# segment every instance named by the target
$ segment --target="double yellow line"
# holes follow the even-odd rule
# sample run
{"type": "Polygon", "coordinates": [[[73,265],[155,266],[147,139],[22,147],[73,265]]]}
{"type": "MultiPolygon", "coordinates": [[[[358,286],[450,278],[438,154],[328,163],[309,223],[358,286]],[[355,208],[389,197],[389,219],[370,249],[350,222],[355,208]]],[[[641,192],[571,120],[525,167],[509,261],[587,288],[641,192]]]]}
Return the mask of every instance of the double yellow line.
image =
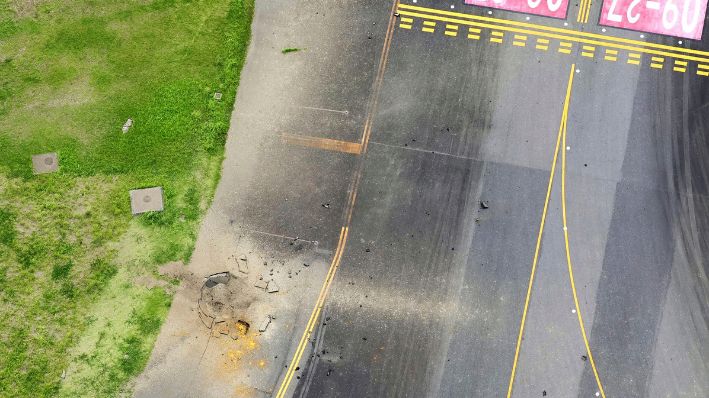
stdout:
{"type": "MultiPolygon", "coordinates": [[[[543,235],[557,164],[560,146],[565,148],[566,144],[568,112],[574,78],[575,64],[572,64],[569,74],[566,95],[563,107],[562,116],[556,142],[542,215],[534,253],[531,271],[516,345],[513,363],[507,391],[507,398],[511,398],[513,389],[517,367],[533,285],[537,268],[543,235]]],[[[576,290],[570,253],[566,212],[566,151],[562,150],[561,170],[562,178],[561,184],[562,192],[562,215],[568,272],[576,311],[583,340],[601,396],[606,398],[597,368],[591,352],[580,309],[576,290]]]]}
{"type": "Polygon", "coordinates": [[[316,326],[328,292],[334,277],[339,266],[346,243],[348,232],[348,227],[343,227],[340,234],[336,252],[323,285],[321,289],[315,306],[308,321],[306,328],[297,347],[294,355],[289,365],[285,376],[276,396],[278,398],[283,398],[294,375],[295,369],[300,361],[304,352],[306,346],[316,326]]]}
{"type": "Polygon", "coordinates": [[[579,10],[577,16],[577,22],[583,23],[587,23],[588,21],[589,16],[592,3],[592,0],[582,0],[579,6],[579,10]]]}

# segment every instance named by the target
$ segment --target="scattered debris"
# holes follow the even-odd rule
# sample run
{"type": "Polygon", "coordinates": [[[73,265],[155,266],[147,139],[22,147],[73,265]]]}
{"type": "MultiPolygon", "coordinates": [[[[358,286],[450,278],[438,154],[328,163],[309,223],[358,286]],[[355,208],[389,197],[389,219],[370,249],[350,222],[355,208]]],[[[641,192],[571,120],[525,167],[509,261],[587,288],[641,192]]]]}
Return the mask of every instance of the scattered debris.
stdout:
{"type": "Polygon", "coordinates": [[[588,359],[589,358],[585,355],[582,355],[581,358],[583,361],[587,361],[588,359]]]}
{"type": "Polygon", "coordinates": [[[248,273],[248,261],[246,256],[242,254],[237,260],[238,267],[238,271],[242,273],[248,273]]]}
{"type": "Polygon", "coordinates": [[[310,264],[306,263],[303,263],[304,268],[305,267],[309,267],[310,264]]]}
{"type": "Polygon", "coordinates": [[[546,390],[543,390],[542,395],[543,396],[547,396],[547,394],[546,390]]]}
{"type": "Polygon", "coordinates": [[[33,173],[36,175],[56,172],[58,170],[59,162],[57,153],[45,153],[45,154],[32,155],[33,173]]]}
{"type": "Polygon", "coordinates": [[[489,207],[489,202],[487,201],[480,201],[480,207],[483,209],[488,209],[489,207]]]}
{"type": "Polygon", "coordinates": [[[214,99],[218,101],[220,101],[222,98],[222,93],[220,92],[215,92],[214,95],[214,99]]]}
{"type": "Polygon", "coordinates": [[[218,333],[224,335],[229,335],[229,327],[226,321],[221,321],[214,324],[214,330],[218,333]]]}
{"type": "Polygon", "coordinates": [[[265,332],[269,325],[271,321],[271,316],[269,315],[267,315],[264,319],[259,326],[259,332],[265,332]]]}
{"type": "Polygon", "coordinates": [[[279,291],[279,287],[278,286],[274,280],[272,280],[268,282],[267,288],[267,292],[270,293],[274,293],[279,291]]]}
{"type": "Polygon", "coordinates": [[[266,281],[262,280],[259,280],[253,285],[257,288],[266,290],[265,289],[267,288],[268,284],[266,281]]]}
{"type": "Polygon", "coordinates": [[[330,209],[328,208],[330,208],[330,204],[329,203],[326,203],[322,204],[322,207],[330,209]]]}

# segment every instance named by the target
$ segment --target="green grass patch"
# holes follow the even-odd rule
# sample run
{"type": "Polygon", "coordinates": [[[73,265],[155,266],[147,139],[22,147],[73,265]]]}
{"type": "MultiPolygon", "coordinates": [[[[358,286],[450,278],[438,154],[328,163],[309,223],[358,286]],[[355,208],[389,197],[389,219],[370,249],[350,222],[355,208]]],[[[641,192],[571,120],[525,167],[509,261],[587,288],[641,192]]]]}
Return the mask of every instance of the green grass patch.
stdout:
{"type": "Polygon", "coordinates": [[[299,48],[285,48],[281,50],[282,54],[286,54],[301,51],[301,49],[299,48]]]}
{"type": "Polygon", "coordinates": [[[253,0],[155,0],[120,2],[87,0],[61,0],[42,2],[0,0],[0,253],[0,395],[18,397],[65,397],[130,395],[128,381],[143,369],[170,305],[170,290],[137,286],[132,279],[141,274],[157,277],[156,268],[167,261],[190,260],[200,220],[214,195],[230,117],[250,35],[253,0]],[[164,187],[166,211],[132,218],[127,190],[148,186],[164,187]],[[61,170],[54,174],[33,176],[30,156],[46,152],[58,152],[61,170]],[[129,117],[136,123],[126,135],[120,128],[129,117]],[[224,93],[221,102],[213,99],[215,91],[224,93]]]}

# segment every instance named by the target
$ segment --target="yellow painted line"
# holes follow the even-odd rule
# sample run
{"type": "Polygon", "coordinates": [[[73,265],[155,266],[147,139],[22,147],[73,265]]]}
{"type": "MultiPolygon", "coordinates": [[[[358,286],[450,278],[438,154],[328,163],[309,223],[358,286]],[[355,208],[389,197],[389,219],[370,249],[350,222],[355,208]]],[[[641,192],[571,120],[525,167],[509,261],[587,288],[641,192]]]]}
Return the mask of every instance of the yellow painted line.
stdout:
{"type": "Polygon", "coordinates": [[[492,42],[499,43],[503,43],[503,40],[499,38],[490,38],[491,43],[492,42]]]}
{"type": "Polygon", "coordinates": [[[700,70],[701,69],[709,70],[709,65],[702,64],[698,64],[697,66],[700,70]]]}
{"type": "Polygon", "coordinates": [[[675,65],[683,66],[687,66],[687,62],[686,61],[676,60],[675,61],[675,65]]]}
{"type": "Polygon", "coordinates": [[[400,22],[407,23],[412,23],[413,21],[413,19],[411,18],[404,17],[400,19],[402,21],[400,22]]]}
{"type": "Polygon", "coordinates": [[[604,58],[605,60],[614,62],[617,61],[617,57],[615,56],[606,55],[604,58]]]}
{"type": "Polygon", "coordinates": [[[517,41],[513,41],[513,45],[516,46],[520,47],[524,47],[526,46],[526,42],[517,41]]]}
{"type": "Polygon", "coordinates": [[[445,31],[444,34],[448,36],[455,36],[453,37],[457,36],[457,31],[445,31]]]}
{"type": "Polygon", "coordinates": [[[431,33],[435,32],[435,29],[433,28],[427,28],[425,27],[421,29],[423,30],[421,31],[431,33]]]}
{"type": "Polygon", "coordinates": [[[677,72],[681,72],[682,73],[686,72],[686,68],[682,67],[675,67],[674,66],[673,71],[677,72]]]}
{"type": "Polygon", "coordinates": [[[562,47],[572,47],[572,43],[568,42],[560,42],[559,46],[560,45],[562,47]]]}
{"type": "Polygon", "coordinates": [[[412,27],[412,25],[406,24],[401,23],[399,26],[400,28],[407,29],[411,29],[412,27]]]}
{"type": "Polygon", "coordinates": [[[537,38],[537,42],[543,44],[548,44],[550,40],[542,38],[537,38]]]}
{"type": "Polygon", "coordinates": [[[436,22],[432,21],[424,21],[423,24],[427,26],[436,26],[436,22]]]}
{"type": "Polygon", "coordinates": [[[618,51],[613,49],[607,49],[605,50],[606,54],[613,55],[617,55],[618,53],[618,51]]]}
{"type": "Polygon", "coordinates": [[[553,155],[545,200],[533,258],[530,276],[527,290],[525,300],[515,352],[507,393],[507,398],[511,398],[514,383],[519,354],[523,337],[525,324],[533,285],[541,247],[543,233],[552,189],[561,139],[567,118],[574,74],[575,64],[573,64],[570,70],[560,126],[553,155]]]}
{"type": "Polygon", "coordinates": [[[469,29],[468,29],[470,33],[481,33],[481,29],[477,28],[470,27],[469,29]]]}
{"type": "Polygon", "coordinates": [[[548,50],[548,46],[547,45],[543,45],[537,44],[535,48],[543,51],[547,51],[548,50]]]}
{"type": "Polygon", "coordinates": [[[470,39],[479,40],[480,38],[480,36],[479,35],[469,34],[466,36],[470,39]]]}
{"type": "Polygon", "coordinates": [[[649,65],[653,68],[657,69],[661,69],[663,68],[663,64],[659,63],[660,64],[656,63],[652,63],[649,65]]]}
{"type": "Polygon", "coordinates": [[[453,25],[447,24],[446,27],[446,29],[454,30],[458,30],[459,26],[457,25],[453,25]]]}
{"type": "Polygon", "coordinates": [[[705,71],[697,71],[697,75],[705,76],[709,76],[709,72],[705,71]]]}
{"type": "Polygon", "coordinates": [[[583,20],[583,16],[585,9],[585,4],[587,0],[582,0],[580,4],[579,5],[579,9],[577,15],[577,22],[582,22],[583,20]]]}
{"type": "Polygon", "coordinates": [[[496,36],[503,37],[505,33],[497,31],[492,31],[491,34],[492,36],[496,36]]]}
{"type": "MultiPolygon", "coordinates": [[[[586,350],[589,361],[591,365],[598,389],[602,398],[606,398],[604,390],[592,353],[585,328],[579,303],[574,277],[570,251],[568,226],[567,222],[566,199],[566,151],[562,149],[561,182],[561,188],[562,216],[564,236],[567,265],[570,284],[580,329],[586,350]]],[[[567,124],[565,119],[563,126],[563,139],[562,148],[566,148],[567,143],[567,124]]],[[[568,111],[566,116],[568,117],[568,111]]]]}
{"type": "Polygon", "coordinates": [[[399,12],[403,15],[446,21],[453,23],[506,30],[522,33],[564,40],[568,40],[609,47],[615,47],[621,49],[659,55],[671,54],[669,56],[683,59],[709,62],[709,52],[680,47],[676,47],[667,45],[587,32],[583,32],[570,29],[559,28],[525,22],[508,20],[477,15],[460,13],[405,4],[399,4],[399,12]],[[512,28],[500,25],[514,26],[519,28],[512,28]]]}
{"type": "Polygon", "coordinates": [[[524,35],[514,35],[514,39],[519,40],[521,40],[526,41],[528,37],[524,35]]]}
{"type": "Polygon", "coordinates": [[[660,57],[651,57],[652,61],[661,62],[665,61],[664,60],[664,58],[660,57]]]}
{"type": "Polygon", "coordinates": [[[588,0],[587,3],[585,15],[585,17],[583,21],[583,23],[588,23],[589,15],[590,15],[590,11],[592,4],[592,0],[588,0]]]}
{"type": "Polygon", "coordinates": [[[627,63],[630,64],[636,65],[640,65],[640,61],[638,60],[636,60],[628,59],[627,63]]]}
{"type": "Polygon", "coordinates": [[[582,49],[585,50],[591,51],[595,51],[595,47],[591,46],[584,45],[583,47],[582,45],[582,49]]]}
{"type": "Polygon", "coordinates": [[[583,52],[580,54],[584,57],[592,58],[594,57],[594,53],[592,52],[583,52]]]}
{"type": "Polygon", "coordinates": [[[559,48],[558,51],[560,53],[571,54],[571,50],[569,49],[565,49],[559,48]]]}
{"type": "Polygon", "coordinates": [[[315,306],[307,324],[305,332],[302,336],[290,365],[276,396],[278,398],[283,398],[285,394],[299,362],[315,327],[320,313],[323,306],[326,294],[338,268],[347,239],[348,227],[342,227],[340,237],[335,255],[333,259],[327,275],[326,280],[322,287],[315,306]]]}
{"type": "Polygon", "coordinates": [[[338,152],[348,153],[357,155],[361,154],[361,144],[359,143],[322,138],[287,134],[281,134],[281,138],[287,143],[300,146],[320,149],[338,152]]]}
{"type": "Polygon", "coordinates": [[[630,58],[641,58],[641,54],[637,53],[629,53],[628,56],[630,58]]]}

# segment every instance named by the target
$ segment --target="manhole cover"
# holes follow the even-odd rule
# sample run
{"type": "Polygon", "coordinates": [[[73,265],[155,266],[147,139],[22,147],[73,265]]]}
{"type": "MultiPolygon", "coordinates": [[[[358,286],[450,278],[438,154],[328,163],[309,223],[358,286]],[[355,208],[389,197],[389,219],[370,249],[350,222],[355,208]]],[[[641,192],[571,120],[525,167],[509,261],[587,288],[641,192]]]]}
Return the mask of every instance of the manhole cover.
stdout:
{"type": "Polygon", "coordinates": [[[144,202],[147,203],[151,202],[152,198],[149,196],[145,196],[143,199],[144,202]]]}

